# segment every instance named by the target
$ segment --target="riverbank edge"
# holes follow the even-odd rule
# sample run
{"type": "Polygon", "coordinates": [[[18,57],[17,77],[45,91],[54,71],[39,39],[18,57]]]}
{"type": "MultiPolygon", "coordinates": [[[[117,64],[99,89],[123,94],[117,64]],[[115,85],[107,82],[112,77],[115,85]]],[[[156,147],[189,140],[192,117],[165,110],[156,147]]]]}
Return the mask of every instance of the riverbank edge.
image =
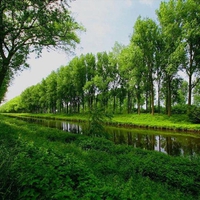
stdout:
{"type": "MultiPolygon", "coordinates": [[[[189,132],[190,133],[200,133],[200,124],[182,123],[178,122],[174,123],[170,123],[164,119],[162,122],[157,121],[156,120],[156,117],[160,116],[164,116],[163,115],[153,116],[149,115],[150,118],[155,119],[153,120],[157,123],[153,124],[154,125],[148,123],[148,117],[147,119],[143,121],[135,122],[131,121],[131,117],[140,117],[134,114],[130,114],[129,117],[130,117],[129,121],[125,119],[121,119],[125,116],[127,117],[128,115],[120,115],[120,118],[116,115],[113,117],[111,121],[105,121],[105,125],[113,126],[115,127],[136,128],[140,128],[154,130],[168,131],[166,130],[172,131],[176,131],[185,133],[189,132]],[[169,125],[164,125],[162,124],[166,124],[169,123],[169,125]],[[124,121],[122,120],[126,120],[126,122],[124,121]]],[[[72,114],[68,115],[58,114],[42,114],[22,113],[0,113],[1,114],[7,116],[20,118],[21,117],[26,117],[39,118],[53,120],[62,120],[78,122],[87,122],[89,117],[85,114],[72,114]]],[[[144,114],[145,118],[148,115],[144,114]]]]}

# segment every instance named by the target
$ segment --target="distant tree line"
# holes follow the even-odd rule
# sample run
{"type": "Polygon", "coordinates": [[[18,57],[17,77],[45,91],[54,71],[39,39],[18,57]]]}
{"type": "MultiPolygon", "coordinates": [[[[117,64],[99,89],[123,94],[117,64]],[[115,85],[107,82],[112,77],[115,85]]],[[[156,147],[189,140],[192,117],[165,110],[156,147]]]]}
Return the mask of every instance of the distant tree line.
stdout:
{"type": "Polygon", "coordinates": [[[164,112],[169,116],[173,113],[186,113],[187,109],[193,104],[199,105],[200,100],[199,96],[200,64],[200,2],[193,0],[171,0],[168,2],[162,2],[159,8],[156,12],[158,19],[158,23],[151,19],[138,17],[128,46],[123,46],[116,42],[111,52],[100,52],[95,55],[91,53],[77,57],[70,61],[68,65],[60,67],[57,71],[53,71],[49,76],[36,85],[28,88],[18,97],[13,101],[18,102],[11,105],[18,105],[11,109],[7,109],[12,102],[12,100],[3,106],[1,110],[10,112],[14,111],[18,112],[53,113],[57,112],[62,113],[76,113],[85,112],[91,109],[100,107],[110,112],[117,113],[148,112],[152,114],[156,112],[164,112]]]}

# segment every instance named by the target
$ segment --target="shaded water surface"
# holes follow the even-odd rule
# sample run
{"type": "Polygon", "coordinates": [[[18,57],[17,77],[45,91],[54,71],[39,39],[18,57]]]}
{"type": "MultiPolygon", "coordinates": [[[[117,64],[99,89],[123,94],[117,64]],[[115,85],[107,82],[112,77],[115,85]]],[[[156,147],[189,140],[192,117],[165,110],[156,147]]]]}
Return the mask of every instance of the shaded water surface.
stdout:
{"type": "MultiPolygon", "coordinates": [[[[111,139],[117,144],[126,144],[135,147],[144,149],[160,151],[173,156],[182,156],[191,158],[200,155],[200,135],[196,133],[197,134],[185,133],[181,134],[180,132],[169,132],[165,131],[151,130],[131,128],[127,128],[115,127],[107,126],[106,128],[107,132],[111,135],[111,139]]],[[[78,134],[83,134],[86,127],[84,123],[80,123],[68,121],[48,120],[32,118],[22,118],[24,120],[45,126],[53,128],[57,128],[64,131],[73,133],[78,134]]]]}

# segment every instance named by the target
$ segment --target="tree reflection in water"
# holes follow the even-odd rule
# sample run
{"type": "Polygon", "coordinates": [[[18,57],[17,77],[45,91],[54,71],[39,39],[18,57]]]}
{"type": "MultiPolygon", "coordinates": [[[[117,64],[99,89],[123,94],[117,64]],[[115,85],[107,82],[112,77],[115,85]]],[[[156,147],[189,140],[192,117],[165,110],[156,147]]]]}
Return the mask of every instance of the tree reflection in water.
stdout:
{"type": "Polygon", "coordinates": [[[200,135],[199,138],[194,137],[194,135],[190,134],[184,135],[180,135],[180,133],[155,131],[149,130],[140,129],[110,128],[110,127],[106,129],[112,136],[113,134],[113,141],[117,144],[124,144],[131,145],[134,147],[136,147],[149,150],[155,150],[161,152],[163,152],[170,155],[177,156],[193,157],[194,156],[200,155],[200,135]]]}
{"type": "MultiPolygon", "coordinates": [[[[112,127],[106,127],[107,132],[111,135],[111,139],[117,144],[125,144],[130,145],[134,147],[150,150],[154,150],[168,154],[174,156],[182,156],[191,158],[195,156],[200,156],[200,134],[198,138],[197,135],[187,133],[187,136],[184,132],[182,135],[180,133],[152,130],[140,129],[136,129],[112,127]]],[[[66,122],[53,120],[45,120],[33,118],[26,118],[22,120],[24,120],[42,125],[53,128],[57,128],[64,131],[71,132],[77,134],[84,134],[85,124],[83,123],[66,122]]]]}

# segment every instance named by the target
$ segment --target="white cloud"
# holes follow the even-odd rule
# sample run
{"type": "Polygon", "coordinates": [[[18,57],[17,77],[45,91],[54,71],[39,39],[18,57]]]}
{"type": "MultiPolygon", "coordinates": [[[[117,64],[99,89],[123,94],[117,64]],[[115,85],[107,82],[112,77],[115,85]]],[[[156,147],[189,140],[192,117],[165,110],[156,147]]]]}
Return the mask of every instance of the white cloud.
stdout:
{"type": "Polygon", "coordinates": [[[125,4],[129,7],[131,7],[133,3],[133,1],[131,0],[125,0],[125,4]]]}
{"type": "Polygon", "coordinates": [[[81,1],[76,1],[72,2],[71,6],[71,10],[73,13],[77,21],[81,23],[86,28],[86,32],[81,39],[81,45],[83,48],[82,53],[92,52],[95,53],[99,51],[104,51],[109,50],[104,47],[110,42],[108,40],[113,33],[115,24],[114,22],[119,15],[120,15],[119,8],[119,4],[114,0],[79,0],[81,1]]]}
{"type": "Polygon", "coordinates": [[[148,5],[152,5],[156,0],[139,0],[140,3],[148,5]]]}

